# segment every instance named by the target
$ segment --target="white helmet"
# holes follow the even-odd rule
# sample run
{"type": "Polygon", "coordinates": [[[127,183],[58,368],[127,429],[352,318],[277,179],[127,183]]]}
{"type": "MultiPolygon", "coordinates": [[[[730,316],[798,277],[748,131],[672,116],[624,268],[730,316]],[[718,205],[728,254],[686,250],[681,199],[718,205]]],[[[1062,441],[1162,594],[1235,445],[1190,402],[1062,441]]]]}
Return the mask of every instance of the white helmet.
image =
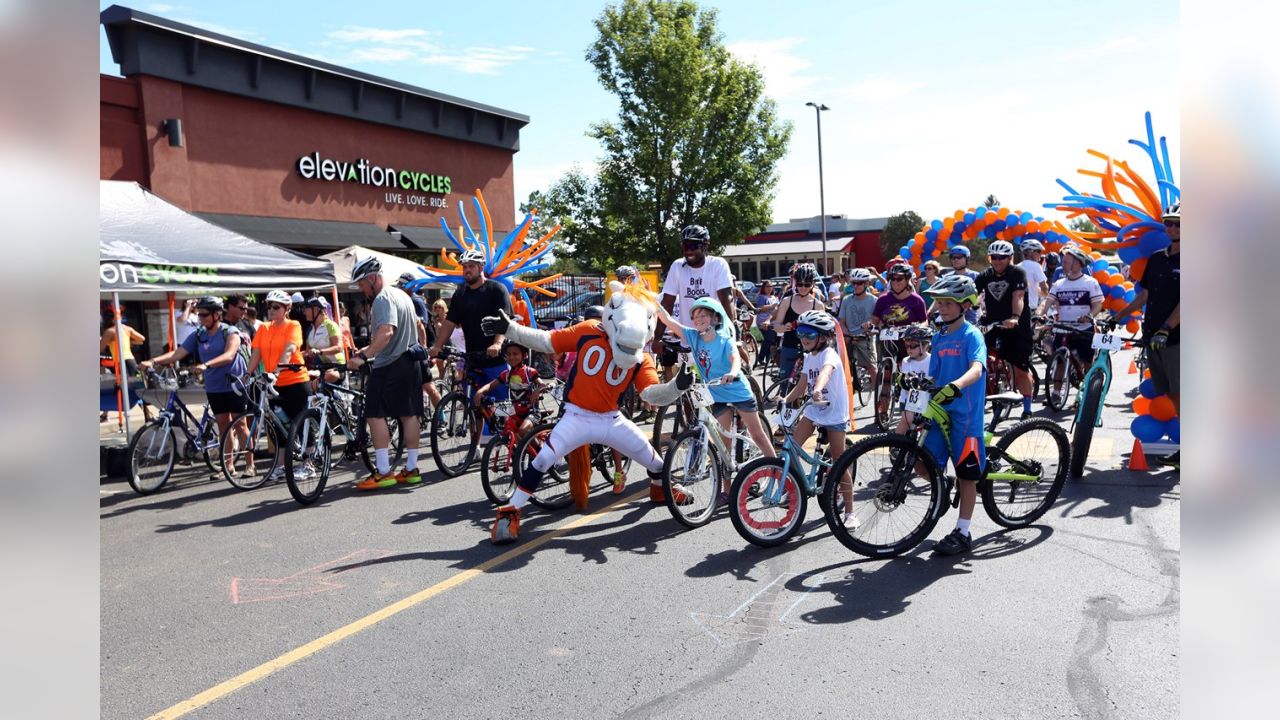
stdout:
{"type": "Polygon", "coordinates": [[[850,271],[849,276],[849,283],[868,283],[873,282],[874,278],[870,272],[864,268],[857,268],[850,271]]]}
{"type": "Polygon", "coordinates": [[[267,295],[265,299],[265,303],[275,303],[287,305],[292,305],[292,300],[290,295],[281,290],[271,290],[267,295]]]}
{"type": "Polygon", "coordinates": [[[999,240],[990,244],[987,249],[988,257],[996,255],[1012,257],[1014,253],[1013,246],[1009,241],[999,240]]]}
{"type": "Polygon", "coordinates": [[[375,256],[371,256],[361,261],[358,261],[353,268],[351,282],[354,284],[367,277],[381,272],[382,265],[379,259],[375,256]]]}
{"type": "Polygon", "coordinates": [[[470,249],[463,252],[458,259],[459,264],[474,263],[484,264],[486,259],[484,254],[481,250],[475,249],[470,249]]]}
{"type": "Polygon", "coordinates": [[[1040,252],[1044,252],[1044,245],[1040,242],[1032,238],[1027,238],[1021,244],[1021,248],[1024,253],[1033,251],[1040,252]]]}
{"type": "Polygon", "coordinates": [[[810,310],[801,314],[797,320],[797,327],[804,325],[810,326],[824,334],[830,335],[835,333],[836,325],[835,319],[829,313],[824,310],[810,310]]]}

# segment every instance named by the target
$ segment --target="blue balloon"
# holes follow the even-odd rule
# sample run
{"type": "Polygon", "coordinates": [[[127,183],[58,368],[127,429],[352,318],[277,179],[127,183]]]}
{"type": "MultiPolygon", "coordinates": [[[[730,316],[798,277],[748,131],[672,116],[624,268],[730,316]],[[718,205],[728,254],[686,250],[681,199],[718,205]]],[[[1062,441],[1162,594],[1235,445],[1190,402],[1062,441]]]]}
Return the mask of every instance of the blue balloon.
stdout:
{"type": "Polygon", "coordinates": [[[1135,418],[1131,423],[1131,433],[1142,442],[1151,443],[1157,442],[1166,432],[1166,423],[1161,421],[1150,415],[1143,415],[1135,418]]]}
{"type": "Polygon", "coordinates": [[[1132,303],[1136,296],[1135,290],[1131,289],[1125,291],[1123,299],[1126,303],[1132,303]]]}
{"type": "Polygon", "coordinates": [[[1109,288],[1109,294],[1111,298],[1119,300],[1123,298],[1125,291],[1124,287],[1121,285],[1114,285],[1109,288]]]}
{"type": "Polygon", "coordinates": [[[1150,378],[1148,378],[1139,383],[1138,390],[1141,396],[1148,399],[1154,399],[1157,395],[1154,384],[1154,381],[1150,378]]]}
{"type": "Polygon", "coordinates": [[[1108,269],[1109,266],[1105,259],[1098,259],[1093,262],[1091,268],[1094,273],[1102,271],[1108,269]]]}
{"type": "Polygon", "coordinates": [[[1028,211],[1024,211],[1020,216],[1020,220],[1022,224],[1028,223],[1034,218],[1033,214],[1028,211]]]}
{"type": "Polygon", "coordinates": [[[984,229],[983,234],[988,239],[996,237],[997,231],[994,225],[989,225],[984,229]]]}
{"type": "Polygon", "coordinates": [[[1175,417],[1165,423],[1165,433],[1172,442],[1176,443],[1180,443],[1180,421],[1178,417],[1175,417]]]}
{"type": "Polygon", "coordinates": [[[955,247],[961,245],[963,242],[963,238],[957,235],[953,235],[949,242],[949,247],[955,247]]]}
{"type": "Polygon", "coordinates": [[[903,246],[899,252],[899,256],[905,259],[909,259],[911,255],[911,252],[908,246],[903,246]]]}
{"type": "Polygon", "coordinates": [[[1010,214],[1006,219],[1006,227],[1014,227],[1018,226],[1022,222],[1019,216],[1014,214],[1010,214]]]}
{"type": "Polygon", "coordinates": [[[1138,248],[1143,256],[1148,256],[1169,246],[1172,243],[1167,233],[1160,231],[1152,231],[1144,234],[1138,244],[1138,248]]]}
{"type": "Polygon", "coordinates": [[[975,218],[975,212],[966,212],[963,217],[963,221],[966,226],[970,225],[974,222],[975,218]]]}
{"type": "Polygon", "coordinates": [[[1005,230],[1007,226],[1006,222],[1003,220],[997,220],[988,227],[994,228],[995,232],[999,233],[1005,230]]]}
{"type": "Polygon", "coordinates": [[[1141,283],[1140,282],[1135,280],[1134,283],[1134,288],[1135,294],[1136,296],[1136,292],[1140,292],[1142,289],[1141,283]]]}
{"type": "Polygon", "coordinates": [[[975,209],[975,217],[979,219],[984,218],[988,211],[988,208],[985,206],[981,206],[975,209]]]}
{"type": "Polygon", "coordinates": [[[1120,248],[1117,252],[1119,259],[1126,264],[1131,264],[1142,257],[1146,254],[1139,246],[1120,248]]]}
{"type": "Polygon", "coordinates": [[[875,283],[875,288],[880,291],[883,291],[885,287],[883,282],[878,280],[875,283]]]}
{"type": "Polygon", "coordinates": [[[964,230],[968,227],[969,223],[964,221],[954,223],[953,228],[953,237],[955,237],[963,234],[964,230]]]}
{"type": "Polygon", "coordinates": [[[930,226],[933,230],[938,231],[942,230],[944,226],[943,221],[936,219],[930,222],[930,226]]]}
{"type": "Polygon", "coordinates": [[[938,230],[931,228],[925,232],[925,236],[927,241],[936,241],[938,236],[938,230]]]}

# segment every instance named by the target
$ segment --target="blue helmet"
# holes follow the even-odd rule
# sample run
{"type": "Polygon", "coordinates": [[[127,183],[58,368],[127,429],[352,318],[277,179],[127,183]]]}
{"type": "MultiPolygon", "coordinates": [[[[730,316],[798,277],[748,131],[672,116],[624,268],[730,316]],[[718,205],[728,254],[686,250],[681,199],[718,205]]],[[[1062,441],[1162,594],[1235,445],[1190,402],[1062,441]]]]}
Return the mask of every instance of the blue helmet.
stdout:
{"type": "Polygon", "coordinates": [[[971,254],[969,249],[963,245],[958,245],[949,249],[949,256],[952,257],[959,255],[969,259],[971,254]]]}

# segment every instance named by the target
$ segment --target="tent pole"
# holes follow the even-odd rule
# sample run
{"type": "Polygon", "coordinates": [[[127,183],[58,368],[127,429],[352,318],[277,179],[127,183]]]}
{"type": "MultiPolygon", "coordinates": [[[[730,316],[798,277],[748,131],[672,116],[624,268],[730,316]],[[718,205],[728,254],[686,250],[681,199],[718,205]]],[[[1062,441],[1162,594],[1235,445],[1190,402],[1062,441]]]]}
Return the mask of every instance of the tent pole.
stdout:
{"type": "Polygon", "coordinates": [[[119,296],[119,292],[112,292],[115,317],[117,348],[117,356],[118,377],[121,378],[120,384],[123,401],[123,412],[126,438],[132,435],[129,415],[130,407],[130,390],[128,386],[129,379],[125,373],[124,344],[126,340],[123,325],[119,296]]]}
{"type": "Polygon", "coordinates": [[[169,351],[176,349],[176,329],[175,306],[175,293],[171,291],[167,293],[168,309],[169,347],[169,351]]]}

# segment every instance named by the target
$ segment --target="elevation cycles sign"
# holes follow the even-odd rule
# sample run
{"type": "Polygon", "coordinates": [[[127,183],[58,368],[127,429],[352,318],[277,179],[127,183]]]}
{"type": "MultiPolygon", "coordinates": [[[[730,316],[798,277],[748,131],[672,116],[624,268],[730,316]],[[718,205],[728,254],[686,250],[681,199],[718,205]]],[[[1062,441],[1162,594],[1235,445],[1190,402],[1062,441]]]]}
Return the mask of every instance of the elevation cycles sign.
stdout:
{"type": "Polygon", "coordinates": [[[451,177],[373,165],[367,159],[361,158],[348,162],[322,158],[318,151],[298,158],[297,165],[298,173],[304,178],[334,182],[355,183],[389,189],[384,198],[388,203],[432,207],[447,207],[447,199],[443,197],[427,197],[413,193],[425,193],[437,195],[446,195],[451,192],[451,177]]]}

